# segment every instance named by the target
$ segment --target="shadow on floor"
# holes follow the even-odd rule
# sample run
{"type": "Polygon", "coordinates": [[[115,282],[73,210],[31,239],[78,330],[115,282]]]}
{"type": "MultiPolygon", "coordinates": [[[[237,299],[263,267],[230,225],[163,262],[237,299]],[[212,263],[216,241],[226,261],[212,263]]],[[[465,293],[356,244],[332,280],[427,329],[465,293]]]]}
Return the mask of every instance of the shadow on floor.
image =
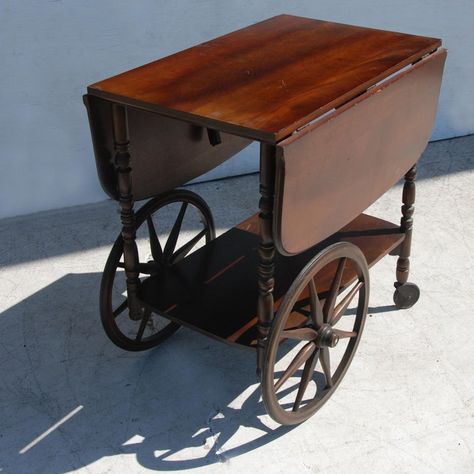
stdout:
{"type": "MultiPolygon", "coordinates": [[[[116,348],[106,339],[98,318],[97,293],[100,277],[98,273],[67,275],[0,314],[0,365],[2,372],[0,415],[2,426],[0,437],[0,472],[68,472],[91,464],[107,456],[130,454],[144,467],[155,470],[183,470],[220,462],[253,450],[282,436],[292,428],[278,427],[266,417],[255,375],[255,353],[232,348],[185,329],[181,330],[163,345],[144,353],[128,353],[116,348]],[[255,437],[250,440],[238,429],[243,426],[254,428],[255,437]]],[[[371,308],[369,312],[390,311],[392,307],[371,308]]]]}
{"type": "Polygon", "coordinates": [[[0,472],[66,472],[91,464],[105,456],[127,453],[133,455],[142,466],[156,470],[188,469],[219,462],[254,449],[286,433],[288,428],[276,428],[261,422],[259,417],[265,413],[255,375],[255,353],[230,348],[184,329],[160,347],[145,353],[127,353],[116,348],[106,339],[98,318],[97,301],[100,274],[88,273],[67,275],[0,315],[0,365],[3,369],[1,395],[0,472]],[[250,441],[235,436],[240,426],[253,426],[261,435],[250,441]]]}

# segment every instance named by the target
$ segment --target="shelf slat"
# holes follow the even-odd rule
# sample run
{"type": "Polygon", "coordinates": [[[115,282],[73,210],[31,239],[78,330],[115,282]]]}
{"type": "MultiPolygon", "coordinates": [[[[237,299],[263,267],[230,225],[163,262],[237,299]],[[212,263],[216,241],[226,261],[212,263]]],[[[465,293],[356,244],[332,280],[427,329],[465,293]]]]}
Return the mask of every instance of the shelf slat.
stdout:
{"type": "MultiPolygon", "coordinates": [[[[255,215],[233,228],[160,275],[149,278],[142,283],[141,296],[145,305],[171,319],[205,334],[232,344],[251,347],[255,346],[256,332],[258,242],[258,217],[255,215]]],[[[275,309],[279,306],[287,290],[299,272],[312,257],[327,245],[339,241],[349,241],[360,247],[370,267],[399,245],[403,240],[404,236],[396,225],[362,213],[351,223],[323,242],[303,253],[292,257],[286,257],[276,254],[275,261],[275,287],[274,291],[275,309]]],[[[328,290],[330,280],[334,273],[333,269],[329,266],[317,276],[318,293],[323,293],[328,290]]],[[[354,276],[348,273],[342,285],[347,285],[354,276]]]]}

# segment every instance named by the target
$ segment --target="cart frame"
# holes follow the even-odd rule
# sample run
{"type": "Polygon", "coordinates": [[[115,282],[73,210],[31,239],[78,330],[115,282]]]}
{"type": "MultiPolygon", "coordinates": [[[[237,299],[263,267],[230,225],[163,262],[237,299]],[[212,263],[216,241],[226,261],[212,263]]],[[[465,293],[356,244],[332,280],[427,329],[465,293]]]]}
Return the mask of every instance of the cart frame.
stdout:
{"type": "MultiPolygon", "coordinates": [[[[281,424],[293,424],[306,420],[328,399],[342,378],[356,350],[367,314],[369,286],[368,268],[386,254],[397,255],[394,302],[398,308],[410,308],[419,298],[419,287],[408,282],[415,196],[416,163],[428,140],[433,125],[446,51],[438,48],[441,42],[430,38],[412,37],[414,52],[407,53],[405,45],[396,67],[388,68],[381,62],[379,75],[353,88],[350,94],[341,94],[318,109],[317,113],[292,122],[292,130],[280,123],[273,133],[248,126],[237,126],[203,116],[186,115],[180,110],[116,93],[127,76],[110,79],[110,91],[101,83],[91,87],[84,99],[89,115],[99,177],[106,192],[119,202],[122,228],[104,272],[112,265],[112,281],[119,263],[125,269],[127,298],[125,303],[131,320],[140,321],[138,344],[126,348],[137,350],[151,347],[175,331],[183,321],[163,312],[171,321],[163,335],[149,344],[139,345],[150,312],[156,309],[155,303],[143,296],[140,274],[154,264],[140,262],[136,239],[137,226],[147,221],[153,256],[158,266],[157,236],[148,219],[153,210],[172,202],[183,202],[182,216],[189,202],[198,209],[208,226],[198,235],[206,236],[207,245],[214,237],[213,220],[207,205],[199,198],[186,191],[168,194],[171,190],[221,163],[256,139],[260,142],[260,195],[258,221],[248,223],[246,229],[258,234],[257,277],[256,343],[243,343],[257,348],[257,378],[262,382],[264,402],[270,415],[281,424]],[[365,216],[362,212],[404,175],[400,226],[365,216]],[[275,309],[276,259],[301,255],[310,255],[298,268],[296,277],[275,309]],[[289,338],[308,341],[278,381],[274,383],[276,352],[281,341],[289,338]],[[279,388],[304,363],[304,370],[293,410],[289,413],[279,404],[276,394],[279,388]],[[327,381],[326,394],[300,408],[304,392],[319,358],[327,381]],[[343,365],[331,376],[328,351],[340,338],[350,338],[343,365]],[[335,329],[335,325],[354,296],[358,298],[354,328],[351,332],[335,329]],[[310,324],[288,325],[293,306],[299,297],[308,302],[310,324]],[[327,291],[317,294],[315,276],[330,264],[335,267],[335,275],[327,284],[327,291]],[[151,172],[161,165],[151,151],[157,143],[161,144],[175,166],[161,167],[159,173],[151,172]],[[380,248],[368,243],[366,256],[357,246],[347,242],[353,236],[358,243],[363,236],[380,238],[380,248]],[[336,298],[355,281],[346,298],[336,308],[336,298]],[[135,214],[134,201],[154,198],[135,214]],[[193,160],[186,156],[186,150],[199,154],[201,160],[193,160]],[[350,262],[352,273],[343,279],[350,262]],[[349,227],[356,220],[362,227],[349,227]]],[[[304,32],[308,27],[308,21],[285,16],[270,20],[278,25],[295,24],[304,32]]],[[[171,244],[164,249],[170,267],[176,261],[170,255],[175,249],[179,227],[174,226],[170,234],[171,244]]],[[[216,333],[221,339],[236,342],[243,331],[229,337],[216,333]]],[[[327,23],[338,32],[357,28],[327,23]]],[[[319,21],[310,26],[319,32],[319,21]]],[[[264,35],[271,31],[257,25],[264,35]]],[[[104,278],[102,292],[110,282],[104,278]]]]}

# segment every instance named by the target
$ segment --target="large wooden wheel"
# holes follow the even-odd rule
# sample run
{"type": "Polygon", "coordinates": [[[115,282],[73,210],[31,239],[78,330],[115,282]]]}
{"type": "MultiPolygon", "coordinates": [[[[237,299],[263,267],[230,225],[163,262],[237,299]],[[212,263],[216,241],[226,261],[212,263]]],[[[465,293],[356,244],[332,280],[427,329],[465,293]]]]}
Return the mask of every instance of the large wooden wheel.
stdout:
{"type": "MultiPolygon", "coordinates": [[[[159,277],[161,268],[171,267],[184,258],[195,248],[215,238],[215,229],[212,214],[205,201],[196,194],[187,190],[175,190],[152,199],[137,212],[135,217],[136,227],[136,241],[139,253],[139,268],[141,280],[151,275],[159,277]],[[167,230],[162,227],[163,221],[169,221],[176,215],[173,226],[167,230]],[[158,230],[167,235],[164,245],[159,241],[158,230]]],[[[128,304],[126,293],[126,279],[123,260],[123,238],[119,234],[108,257],[102,277],[100,296],[100,306],[101,320],[106,334],[116,345],[126,350],[135,351],[145,350],[157,345],[176,331],[181,326],[160,315],[143,308],[140,320],[133,320],[129,317],[128,304]]]]}
{"type": "Polygon", "coordinates": [[[366,259],[358,247],[345,241],[329,246],[314,257],[299,274],[289,289],[272,323],[266,348],[262,378],[263,401],[270,416],[278,423],[288,425],[301,423],[317,411],[331,396],[341,381],[351,362],[360,340],[367,312],[369,289],[369,274],[366,259]]]}

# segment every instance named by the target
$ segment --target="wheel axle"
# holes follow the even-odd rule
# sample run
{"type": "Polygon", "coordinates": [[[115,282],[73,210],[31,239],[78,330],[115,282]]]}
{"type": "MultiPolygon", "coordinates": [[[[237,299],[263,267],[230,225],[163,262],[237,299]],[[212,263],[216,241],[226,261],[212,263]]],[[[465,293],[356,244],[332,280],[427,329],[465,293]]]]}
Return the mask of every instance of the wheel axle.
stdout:
{"type": "Polygon", "coordinates": [[[318,347],[330,347],[332,348],[336,346],[340,339],[338,335],[334,333],[332,326],[328,324],[324,324],[318,331],[318,336],[315,341],[318,347]]]}

